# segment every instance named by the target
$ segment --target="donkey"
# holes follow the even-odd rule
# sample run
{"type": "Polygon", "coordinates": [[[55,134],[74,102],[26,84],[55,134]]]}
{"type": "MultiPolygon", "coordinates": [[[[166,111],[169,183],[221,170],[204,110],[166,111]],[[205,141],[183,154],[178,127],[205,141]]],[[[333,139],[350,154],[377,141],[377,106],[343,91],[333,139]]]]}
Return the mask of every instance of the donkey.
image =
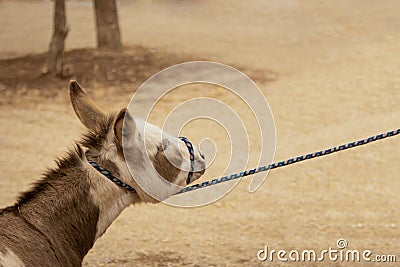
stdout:
{"type": "MultiPolygon", "coordinates": [[[[204,173],[205,165],[204,155],[186,139],[181,140],[164,133],[156,126],[145,123],[146,137],[137,126],[144,123],[131,117],[128,110],[123,109],[118,113],[108,115],[93,102],[75,80],[69,83],[71,103],[77,116],[89,132],[62,158],[56,160],[57,167],[47,171],[42,178],[29,190],[21,195],[14,205],[0,210],[0,266],[81,266],[83,258],[121,212],[129,205],[142,202],[158,202],[162,199],[157,199],[142,189],[131,175],[126,162],[122,144],[123,137],[134,144],[138,138],[145,138],[146,152],[155,170],[174,187],[163,185],[155,190],[162,191],[160,195],[166,198],[179,191],[179,187],[197,179],[204,173]],[[122,131],[124,123],[128,130],[122,131]],[[176,166],[176,162],[181,162],[181,167],[176,166]],[[169,161],[174,158],[174,165],[169,161]],[[189,164],[191,168],[183,168],[189,164]]],[[[142,158],[144,152],[137,149],[131,149],[132,157],[142,158]]],[[[149,171],[145,179],[154,179],[154,175],[149,171]]],[[[155,180],[148,183],[157,186],[161,184],[155,180]]]]}

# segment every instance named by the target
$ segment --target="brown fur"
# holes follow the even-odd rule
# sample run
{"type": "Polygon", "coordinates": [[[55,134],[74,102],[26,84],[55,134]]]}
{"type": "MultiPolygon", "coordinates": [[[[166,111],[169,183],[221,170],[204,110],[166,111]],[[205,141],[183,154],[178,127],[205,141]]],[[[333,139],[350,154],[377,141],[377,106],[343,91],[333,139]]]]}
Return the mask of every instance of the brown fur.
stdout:
{"type": "Polygon", "coordinates": [[[22,194],[16,204],[0,211],[0,251],[6,253],[8,248],[14,253],[28,266],[81,266],[82,259],[93,245],[98,217],[98,208],[87,198],[90,185],[81,162],[82,152],[78,145],[77,150],[69,152],[66,157],[57,161],[58,167],[47,172],[41,180],[36,183],[32,189],[22,194]]]}
{"type": "MultiPolygon", "coordinates": [[[[15,205],[0,210],[0,252],[6,253],[8,249],[15,253],[27,266],[80,266],[83,258],[94,244],[97,224],[99,216],[99,208],[89,199],[90,182],[86,169],[82,166],[82,161],[85,156],[78,144],[76,149],[69,152],[65,158],[57,160],[57,167],[47,171],[42,179],[35,183],[31,189],[21,195],[15,205]]],[[[89,132],[85,135],[80,144],[88,149],[91,158],[97,161],[118,176],[118,171],[115,165],[110,161],[102,160],[99,156],[102,144],[113,124],[115,116],[113,115],[104,118],[98,125],[96,132],[89,132]]]]}
{"type": "Polygon", "coordinates": [[[72,100],[73,98],[72,105],[76,114],[83,124],[89,129],[94,129],[98,125],[100,120],[106,116],[104,112],[93,102],[81,88],[79,84],[75,81],[70,81],[70,96],[72,100]]]}
{"type": "Polygon", "coordinates": [[[162,177],[170,182],[173,183],[180,172],[180,169],[175,166],[171,163],[171,161],[175,162],[178,166],[182,163],[177,161],[181,161],[181,159],[177,157],[173,159],[169,160],[163,151],[163,149],[161,145],[158,149],[157,154],[156,154],[153,162],[156,170],[162,177]]]}
{"type": "MultiPolygon", "coordinates": [[[[107,136],[109,132],[113,127],[115,120],[115,114],[113,114],[104,117],[101,121],[99,121],[95,131],[90,131],[85,134],[80,142],[80,144],[88,149],[86,153],[87,156],[98,163],[103,167],[109,170],[114,175],[118,177],[120,174],[117,167],[110,161],[104,160],[99,156],[103,148],[103,145],[106,140],[107,136]]],[[[119,156],[123,157],[122,147],[119,142],[115,143],[122,148],[118,149],[119,152],[119,156]]]]}

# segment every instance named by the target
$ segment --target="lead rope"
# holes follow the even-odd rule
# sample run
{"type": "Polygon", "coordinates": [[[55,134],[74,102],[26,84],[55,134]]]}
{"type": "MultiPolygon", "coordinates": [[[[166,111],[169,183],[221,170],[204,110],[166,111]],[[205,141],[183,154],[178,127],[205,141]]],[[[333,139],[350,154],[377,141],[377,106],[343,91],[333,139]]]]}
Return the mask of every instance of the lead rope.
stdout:
{"type": "Polygon", "coordinates": [[[394,136],[400,134],[400,127],[399,129],[380,134],[354,142],[350,142],[350,143],[319,151],[317,152],[311,153],[275,163],[270,164],[265,166],[261,166],[256,168],[233,174],[229,176],[225,176],[198,184],[193,185],[185,188],[179,192],[174,195],[176,195],[195,190],[211,186],[217,184],[241,178],[250,175],[258,173],[300,162],[306,160],[318,157],[323,156],[355,147],[367,144],[375,141],[394,136]]]}

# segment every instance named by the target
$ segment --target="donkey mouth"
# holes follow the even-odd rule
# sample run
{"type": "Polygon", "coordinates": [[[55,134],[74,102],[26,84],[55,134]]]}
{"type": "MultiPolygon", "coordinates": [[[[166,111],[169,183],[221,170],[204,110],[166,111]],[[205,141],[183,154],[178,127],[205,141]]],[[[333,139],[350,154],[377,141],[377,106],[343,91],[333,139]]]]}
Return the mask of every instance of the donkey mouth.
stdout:
{"type": "Polygon", "coordinates": [[[206,169],[206,164],[204,155],[201,154],[201,156],[202,160],[198,160],[200,161],[200,165],[198,170],[194,172],[195,179],[197,179],[205,173],[206,169]]]}
{"type": "Polygon", "coordinates": [[[204,158],[204,156],[202,157],[203,159],[201,162],[200,170],[196,172],[199,173],[199,175],[203,175],[205,173],[206,167],[206,162],[204,158]]]}
{"type": "Polygon", "coordinates": [[[198,169],[194,172],[196,173],[200,176],[204,174],[206,169],[206,162],[204,154],[199,150],[198,151],[200,158],[199,157],[197,161],[198,161],[200,165],[198,169]]]}

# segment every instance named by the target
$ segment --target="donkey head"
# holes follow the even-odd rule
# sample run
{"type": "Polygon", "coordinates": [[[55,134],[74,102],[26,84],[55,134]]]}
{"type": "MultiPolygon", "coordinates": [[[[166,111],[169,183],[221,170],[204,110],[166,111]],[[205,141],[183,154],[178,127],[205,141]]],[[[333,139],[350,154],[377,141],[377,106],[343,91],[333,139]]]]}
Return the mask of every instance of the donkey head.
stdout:
{"type": "MultiPolygon", "coordinates": [[[[94,156],[105,161],[110,161],[118,167],[119,178],[125,183],[134,187],[141,200],[151,202],[167,198],[180,190],[182,186],[197,179],[205,172],[205,161],[204,156],[197,147],[193,146],[193,151],[188,151],[187,141],[170,135],[164,132],[159,128],[142,120],[134,119],[127,109],[122,109],[119,114],[111,117],[112,123],[108,124],[104,121],[109,121],[110,117],[92,101],[76,81],[70,81],[70,95],[72,104],[76,114],[80,120],[93,135],[106,135],[101,138],[101,148],[96,151],[94,156]]],[[[87,151],[88,155],[93,152],[87,151]]]]}

